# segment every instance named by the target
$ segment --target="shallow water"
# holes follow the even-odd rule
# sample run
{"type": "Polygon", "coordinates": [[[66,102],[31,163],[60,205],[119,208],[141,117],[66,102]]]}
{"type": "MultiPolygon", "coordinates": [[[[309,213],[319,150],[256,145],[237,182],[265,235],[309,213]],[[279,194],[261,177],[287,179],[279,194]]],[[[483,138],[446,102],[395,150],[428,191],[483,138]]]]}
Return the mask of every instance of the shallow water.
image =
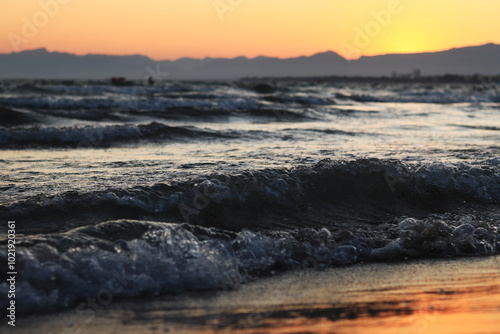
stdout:
{"type": "MultiPolygon", "coordinates": [[[[486,87],[444,84],[352,84],[279,81],[268,83],[265,90],[251,82],[227,82],[209,83],[169,82],[150,87],[114,87],[102,82],[4,81],[0,91],[0,145],[0,212],[5,219],[17,221],[18,250],[20,313],[53,310],[75,304],[89,296],[95,296],[117,272],[131,282],[117,295],[129,297],[204,289],[235,288],[262,275],[312,266],[331,268],[363,262],[492,255],[500,253],[500,89],[496,86],[486,87]]],[[[3,248],[6,244],[6,225],[1,226],[3,248]]],[[[4,297],[8,284],[1,282],[0,291],[4,297]]]]}
{"type": "Polygon", "coordinates": [[[498,333],[500,317],[500,260],[497,256],[470,259],[410,261],[406,263],[376,264],[363,264],[346,267],[325,269],[307,269],[264,278],[249,283],[234,291],[209,291],[189,293],[121,300],[112,299],[103,304],[85,302],[74,308],[48,315],[24,316],[19,329],[26,333],[76,332],[87,333],[163,333],[167,332],[184,333],[401,333],[498,333]]]}

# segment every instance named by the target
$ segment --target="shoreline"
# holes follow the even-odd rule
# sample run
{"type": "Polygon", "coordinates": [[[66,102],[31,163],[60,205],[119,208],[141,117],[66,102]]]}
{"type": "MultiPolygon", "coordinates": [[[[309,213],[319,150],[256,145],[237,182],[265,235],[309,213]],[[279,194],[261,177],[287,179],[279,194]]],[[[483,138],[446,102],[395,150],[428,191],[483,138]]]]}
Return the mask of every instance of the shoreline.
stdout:
{"type": "Polygon", "coordinates": [[[347,267],[293,271],[252,281],[235,290],[193,292],[155,297],[144,296],[133,299],[113,300],[94,313],[90,308],[72,308],[52,313],[18,316],[16,329],[26,333],[153,333],[292,333],[311,332],[362,333],[498,333],[500,320],[500,255],[495,256],[453,259],[447,260],[421,260],[397,263],[379,263],[359,264],[347,267]]]}

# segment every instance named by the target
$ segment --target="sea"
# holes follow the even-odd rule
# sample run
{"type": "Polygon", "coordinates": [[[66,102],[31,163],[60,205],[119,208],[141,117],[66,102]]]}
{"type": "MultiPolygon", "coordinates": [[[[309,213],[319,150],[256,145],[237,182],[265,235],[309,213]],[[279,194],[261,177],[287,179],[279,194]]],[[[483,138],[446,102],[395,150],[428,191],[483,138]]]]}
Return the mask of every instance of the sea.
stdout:
{"type": "MultiPolygon", "coordinates": [[[[359,263],[394,263],[433,258],[482,257],[500,254],[500,86],[496,84],[459,84],[435,82],[348,82],[322,80],[272,79],[208,82],[123,82],[116,86],[107,81],[2,80],[0,87],[0,256],[6,264],[9,237],[8,221],[15,222],[16,313],[21,314],[54,311],[95,299],[103,305],[115,298],[147,298],[161,294],[238,289],[246,283],[285,272],[290,273],[307,268],[334,269],[359,263]]],[[[7,272],[2,270],[0,284],[0,308],[9,307],[7,272]]]]}

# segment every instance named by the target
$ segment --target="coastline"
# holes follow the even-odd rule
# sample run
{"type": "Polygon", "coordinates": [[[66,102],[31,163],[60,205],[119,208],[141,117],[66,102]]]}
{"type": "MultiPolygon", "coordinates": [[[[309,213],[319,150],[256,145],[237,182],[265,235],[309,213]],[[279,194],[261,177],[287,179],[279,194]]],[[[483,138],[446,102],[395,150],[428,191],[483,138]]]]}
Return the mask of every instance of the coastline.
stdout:
{"type": "Polygon", "coordinates": [[[309,269],[288,272],[250,282],[235,290],[192,292],[175,295],[154,296],[131,299],[114,300],[94,312],[89,308],[72,308],[52,313],[20,316],[16,328],[24,333],[145,333],[298,333],[306,332],[365,333],[500,333],[500,256],[451,259],[447,260],[423,260],[395,263],[373,263],[326,269],[309,269]]]}

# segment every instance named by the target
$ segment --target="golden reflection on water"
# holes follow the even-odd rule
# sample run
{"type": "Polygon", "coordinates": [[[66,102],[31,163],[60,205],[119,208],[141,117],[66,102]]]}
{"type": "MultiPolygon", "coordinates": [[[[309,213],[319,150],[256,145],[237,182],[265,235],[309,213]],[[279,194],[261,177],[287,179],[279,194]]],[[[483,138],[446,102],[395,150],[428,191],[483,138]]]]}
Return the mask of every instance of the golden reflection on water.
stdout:
{"type": "Polygon", "coordinates": [[[197,292],[148,298],[114,301],[94,318],[90,324],[86,317],[72,309],[51,315],[36,315],[24,318],[20,326],[25,334],[59,332],[71,324],[71,329],[77,325],[80,334],[93,333],[195,333],[282,334],[297,333],[382,334],[500,334],[500,256],[488,257],[451,260],[426,260],[403,263],[379,263],[323,270],[308,270],[291,272],[242,285],[238,290],[214,292],[197,292]]]}
{"type": "Polygon", "coordinates": [[[377,305],[352,305],[338,308],[338,305],[297,305],[286,309],[276,310],[268,317],[259,316],[258,309],[236,310],[234,315],[239,314],[238,319],[228,326],[217,321],[212,323],[212,328],[205,331],[200,327],[201,332],[214,333],[220,332],[229,333],[269,333],[276,334],[299,333],[323,333],[404,334],[419,333],[434,334],[487,333],[500,333],[500,292],[497,285],[494,289],[480,291],[462,292],[452,296],[438,296],[430,297],[425,293],[415,297],[420,298],[410,303],[381,303],[377,305]]]}
{"type": "MultiPolygon", "coordinates": [[[[323,303],[284,304],[262,307],[235,308],[229,312],[216,316],[198,328],[199,333],[269,333],[276,334],[299,333],[420,334],[443,334],[500,333],[500,269],[498,265],[500,256],[487,259],[469,259],[422,264],[416,263],[402,266],[396,270],[376,269],[360,280],[352,283],[340,281],[336,292],[324,291],[325,300],[339,298],[345,301],[341,303],[323,303]]],[[[321,298],[314,289],[309,290],[313,296],[311,300],[321,298]]],[[[191,332],[192,328],[186,327],[187,332],[191,332]]]]}

